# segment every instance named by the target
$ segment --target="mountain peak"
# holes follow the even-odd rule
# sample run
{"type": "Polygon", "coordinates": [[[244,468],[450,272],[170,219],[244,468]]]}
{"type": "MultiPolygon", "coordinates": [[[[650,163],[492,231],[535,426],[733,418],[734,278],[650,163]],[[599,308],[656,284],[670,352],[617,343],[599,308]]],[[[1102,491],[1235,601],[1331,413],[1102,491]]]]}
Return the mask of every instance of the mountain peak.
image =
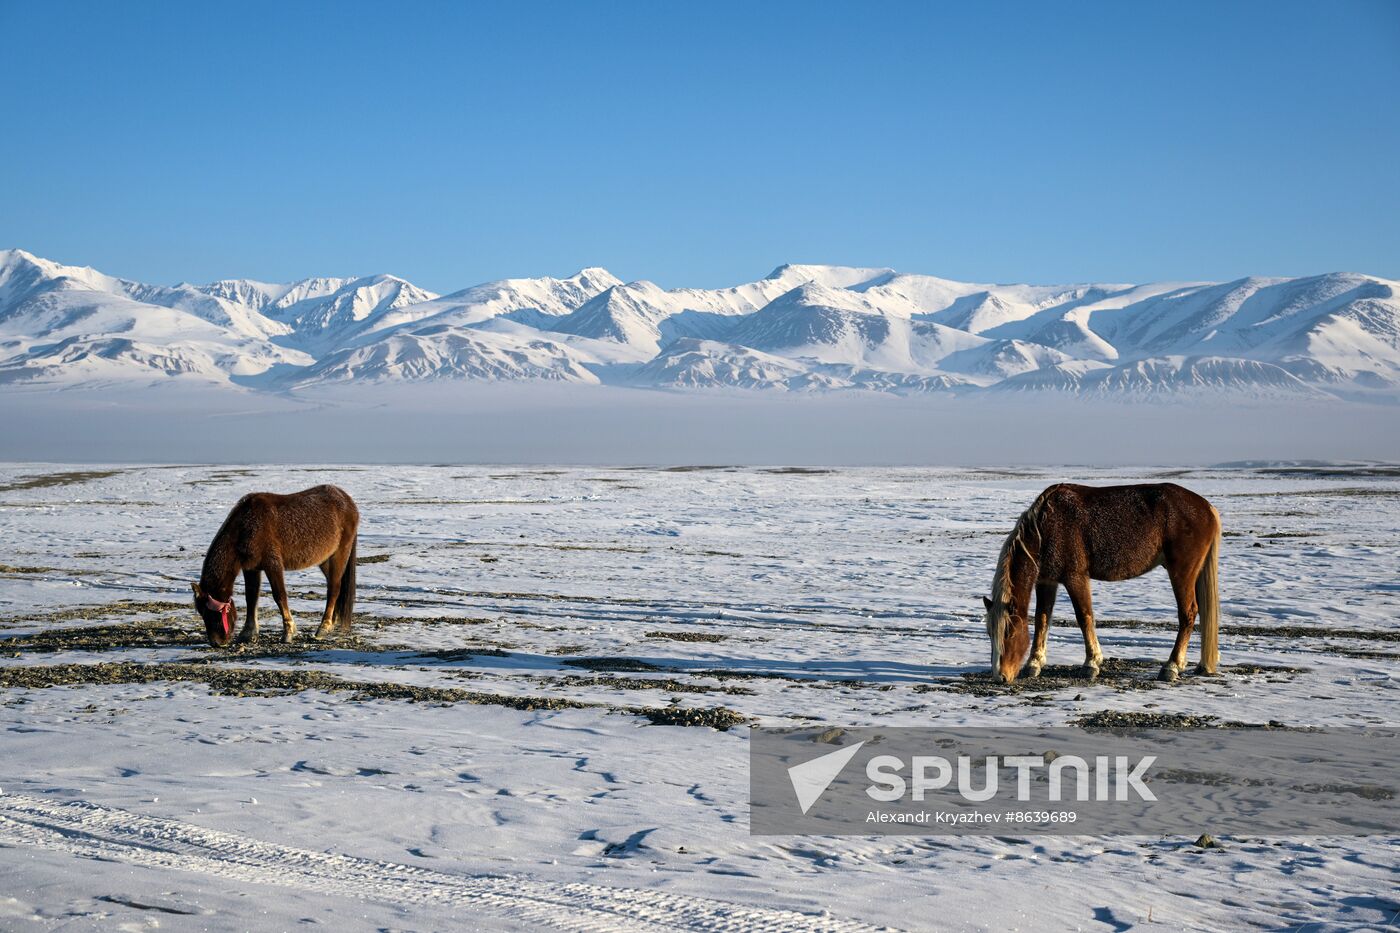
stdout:
{"type": "Polygon", "coordinates": [[[886,280],[896,274],[893,269],[788,263],[778,266],[764,280],[790,283],[794,286],[803,282],[815,282],[829,287],[844,288],[875,284],[880,280],[886,280]]]}
{"type": "Polygon", "coordinates": [[[6,265],[12,262],[25,261],[33,263],[39,259],[35,255],[19,248],[7,248],[5,249],[0,249],[0,266],[6,265]]]}
{"type": "Polygon", "coordinates": [[[882,314],[881,309],[864,298],[858,292],[845,288],[835,288],[816,281],[806,281],[796,286],[773,300],[764,310],[791,307],[826,308],[868,314],[882,314]]]}
{"type": "Polygon", "coordinates": [[[597,281],[609,281],[615,283],[622,282],[608,270],[600,266],[591,266],[582,268],[572,275],[567,278],[571,280],[581,280],[585,279],[597,281]]]}
{"type": "Polygon", "coordinates": [[[90,267],[69,266],[37,255],[19,248],[0,250],[0,269],[20,267],[35,268],[50,278],[67,277],[84,279],[95,278],[111,278],[90,267]]]}

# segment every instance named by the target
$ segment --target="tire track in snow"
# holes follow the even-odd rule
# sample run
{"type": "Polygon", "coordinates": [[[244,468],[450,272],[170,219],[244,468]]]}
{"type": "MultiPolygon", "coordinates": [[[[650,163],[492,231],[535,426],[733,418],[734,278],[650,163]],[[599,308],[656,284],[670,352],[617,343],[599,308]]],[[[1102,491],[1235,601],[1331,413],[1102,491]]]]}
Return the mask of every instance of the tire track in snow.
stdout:
{"type": "Polygon", "coordinates": [[[533,925],[588,933],[621,930],[639,931],[685,929],[734,933],[782,933],[818,930],[842,933],[880,929],[857,922],[648,890],[487,875],[456,875],[408,865],[293,848],[171,820],[155,818],[84,802],[57,803],[25,795],[5,794],[0,795],[0,843],[35,846],[80,856],[104,858],[165,871],[199,872],[228,879],[394,904],[410,909],[416,906],[466,908],[533,925]]]}

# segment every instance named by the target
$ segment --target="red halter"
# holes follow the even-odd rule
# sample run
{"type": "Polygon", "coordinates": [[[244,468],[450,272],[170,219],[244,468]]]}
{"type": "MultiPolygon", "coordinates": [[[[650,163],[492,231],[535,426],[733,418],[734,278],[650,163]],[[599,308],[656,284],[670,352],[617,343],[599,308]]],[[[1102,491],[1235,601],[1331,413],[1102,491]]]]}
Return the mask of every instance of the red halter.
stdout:
{"type": "Polygon", "coordinates": [[[230,631],[231,627],[229,617],[232,606],[232,599],[222,602],[205,593],[203,596],[210,608],[221,612],[221,623],[226,634],[230,631]]]}

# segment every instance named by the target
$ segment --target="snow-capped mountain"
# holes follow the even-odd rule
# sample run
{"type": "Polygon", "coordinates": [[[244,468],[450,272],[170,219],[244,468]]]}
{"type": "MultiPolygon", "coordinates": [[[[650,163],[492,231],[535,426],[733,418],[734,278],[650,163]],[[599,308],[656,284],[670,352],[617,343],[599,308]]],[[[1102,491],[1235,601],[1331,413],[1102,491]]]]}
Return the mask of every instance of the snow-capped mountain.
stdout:
{"type": "Polygon", "coordinates": [[[1101,396],[1135,395],[1139,396],[1193,394],[1206,396],[1248,389],[1251,395],[1262,397],[1325,397],[1326,393],[1313,388],[1279,366],[1245,359],[1170,356],[1142,360],[1119,366],[1096,365],[1079,360],[1077,364],[1060,364],[1009,378],[993,387],[998,391],[1038,391],[1049,390],[1101,396]]]}
{"type": "Polygon", "coordinates": [[[271,299],[257,308],[263,315],[286,325],[290,343],[315,355],[346,345],[360,334],[374,330],[387,318],[402,309],[430,302],[438,296],[390,274],[353,279],[308,279],[291,285],[272,297],[278,287],[249,282],[221,282],[209,288],[233,285],[236,291],[252,289],[254,294],[266,294],[271,299]]]}
{"type": "Polygon", "coordinates": [[[660,348],[661,334],[659,326],[666,319],[683,310],[664,289],[649,282],[613,285],[556,321],[545,325],[554,332],[610,341],[655,352],[660,348]]]}
{"type": "Polygon", "coordinates": [[[886,304],[892,311],[873,304],[858,292],[808,283],[791,290],[738,322],[729,334],[730,342],[796,358],[849,366],[853,369],[919,375],[937,373],[939,361],[952,353],[987,343],[984,338],[936,323],[914,320],[911,315],[901,314],[898,301],[886,304]]]}
{"type": "Polygon", "coordinates": [[[1074,358],[1049,346],[1012,339],[987,340],[980,345],[952,353],[940,360],[939,367],[945,372],[965,375],[974,381],[985,384],[993,383],[1009,377],[1067,363],[1074,358]]]}
{"type": "Polygon", "coordinates": [[[516,341],[499,334],[446,325],[434,325],[416,333],[393,334],[363,346],[334,351],[313,366],[291,374],[283,380],[292,386],[351,381],[420,381],[449,378],[492,380],[541,380],[595,383],[599,381],[566,346],[544,339],[516,341]]]}
{"type": "Polygon", "coordinates": [[[640,385],[682,388],[706,388],[716,386],[727,386],[748,389],[775,389],[788,390],[808,387],[810,370],[797,362],[744,347],[693,338],[682,338],[633,372],[633,381],[640,385]]]}
{"type": "Polygon", "coordinates": [[[756,281],[720,289],[666,288],[645,280],[625,283],[601,268],[586,268],[571,276],[502,279],[439,296],[393,275],[309,278],[280,285],[240,279],[170,286],[140,283],[10,250],[0,252],[0,382],[73,388],[182,381],[293,394],[326,385],[434,380],[553,381],[678,389],[733,389],[814,392],[848,389],[903,393],[1033,392],[1132,398],[1220,396],[1400,399],[1400,304],[1396,281],[1344,272],[1291,279],[1249,278],[1227,283],[1081,284],[1057,286],[975,284],[878,268],[784,264],[756,281]]]}
{"type": "Polygon", "coordinates": [[[265,317],[258,310],[183,287],[161,288],[109,277],[89,268],[60,265],[18,250],[0,251],[0,382],[99,385],[114,381],[161,381],[171,376],[226,383],[234,376],[253,376],[279,365],[304,366],[315,362],[310,355],[278,342],[292,336],[289,326],[265,317]]]}
{"type": "Polygon", "coordinates": [[[546,327],[552,320],[562,318],[598,294],[623,283],[604,269],[587,268],[568,278],[505,279],[478,285],[430,300],[395,308],[373,321],[361,331],[360,343],[366,337],[415,326],[432,326],[439,325],[472,326],[498,318],[512,319],[535,327],[546,327]]]}

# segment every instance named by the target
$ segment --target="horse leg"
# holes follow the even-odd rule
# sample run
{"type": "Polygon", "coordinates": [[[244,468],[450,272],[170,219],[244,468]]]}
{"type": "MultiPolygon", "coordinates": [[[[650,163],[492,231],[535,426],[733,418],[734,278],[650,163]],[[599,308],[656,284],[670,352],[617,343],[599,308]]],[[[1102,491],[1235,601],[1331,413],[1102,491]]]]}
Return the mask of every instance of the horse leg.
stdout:
{"type": "Polygon", "coordinates": [[[285,587],[282,567],[280,562],[268,562],[264,567],[274,599],[279,608],[283,621],[283,631],[282,642],[291,643],[295,637],[296,629],[289,606],[287,594],[285,587]]]}
{"type": "Polygon", "coordinates": [[[1092,680],[1098,676],[1102,661],[1102,655],[1095,631],[1089,578],[1085,576],[1071,576],[1064,584],[1070,599],[1084,640],[1086,655],[1084,670],[1087,677],[1092,680]]]}
{"type": "Polygon", "coordinates": [[[1031,656],[1022,672],[1021,676],[1038,678],[1046,662],[1048,633],[1059,586],[1058,583],[1042,583],[1036,585],[1036,607],[1034,641],[1031,656]]]}
{"type": "Polygon", "coordinates": [[[1158,680],[1166,682],[1175,682],[1186,666],[1187,650],[1198,609],[1195,593],[1195,579],[1199,570],[1198,566],[1187,567],[1169,562],[1167,567],[1178,610],[1178,634],[1170,657],[1159,673],[1158,680]]]}
{"type": "Polygon", "coordinates": [[[338,599],[344,568],[344,560],[337,555],[333,555],[320,565],[327,582],[327,598],[322,620],[315,633],[314,637],[320,639],[330,634],[335,628],[334,608],[338,599]]]}
{"type": "Polygon", "coordinates": [[[245,592],[247,611],[245,622],[237,638],[237,642],[250,644],[255,643],[258,636],[257,607],[261,582],[261,570],[255,568],[244,571],[245,592]]]}

